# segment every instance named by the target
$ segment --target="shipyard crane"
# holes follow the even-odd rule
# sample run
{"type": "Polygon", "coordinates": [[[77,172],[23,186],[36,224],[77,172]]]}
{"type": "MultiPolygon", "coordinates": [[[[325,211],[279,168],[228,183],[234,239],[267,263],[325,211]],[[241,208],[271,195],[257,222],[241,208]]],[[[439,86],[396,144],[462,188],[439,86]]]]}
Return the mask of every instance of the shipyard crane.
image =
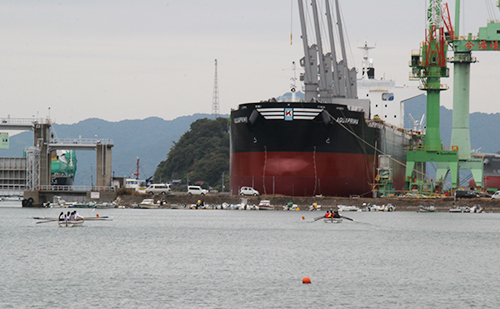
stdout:
{"type": "Polygon", "coordinates": [[[443,18],[443,9],[447,10],[447,6],[443,6],[441,0],[430,0],[427,12],[427,22],[426,37],[418,53],[412,53],[410,65],[412,69],[412,79],[416,79],[421,81],[420,89],[426,91],[427,97],[427,124],[425,137],[423,145],[416,145],[408,147],[407,156],[406,181],[407,189],[413,189],[420,188],[423,182],[423,178],[425,167],[425,162],[435,162],[447,164],[451,173],[453,186],[456,187],[458,176],[458,150],[456,146],[446,147],[442,145],[440,133],[440,92],[449,89],[446,85],[441,84],[441,78],[449,77],[449,70],[446,65],[447,43],[445,39],[445,34],[443,18]]]}
{"type": "MultiPolygon", "coordinates": [[[[458,151],[459,169],[467,169],[471,171],[477,186],[482,188],[483,184],[483,159],[472,156],[469,125],[470,87],[470,64],[476,62],[476,58],[472,56],[472,51],[500,51],[499,47],[500,33],[500,23],[496,21],[492,20],[487,23],[486,27],[481,27],[477,36],[474,36],[470,33],[464,36],[460,35],[459,27],[460,21],[460,0],[455,0],[455,25],[454,30],[451,26],[451,22],[448,17],[447,26],[450,34],[448,38],[448,43],[452,46],[454,54],[449,60],[453,65],[454,69],[453,92],[453,114],[451,144],[458,146],[458,151]]],[[[437,164],[437,179],[443,178],[447,175],[449,168],[445,163],[437,164]]],[[[500,8],[500,2],[497,2],[497,7],[500,8]]]]}
{"type": "Polygon", "coordinates": [[[310,1],[312,11],[314,28],[315,30],[316,44],[309,45],[309,40],[306,26],[304,0],[298,0],[299,13],[301,24],[302,39],[305,57],[300,60],[300,64],[304,69],[304,73],[301,79],[304,83],[305,101],[310,102],[315,100],[319,100],[325,102],[333,102],[333,99],[340,102],[338,98],[352,99],[357,98],[356,72],[355,68],[349,69],[347,63],[347,56],[340,11],[338,0],[335,0],[336,20],[337,29],[334,29],[334,22],[330,5],[330,0],[325,0],[325,12],[327,19],[328,32],[327,39],[331,51],[325,54],[323,47],[323,41],[321,35],[317,0],[310,1]],[[339,37],[341,56],[339,61],[336,49],[334,35],[334,30],[337,30],[339,37]]]}
{"type": "MultiPolygon", "coordinates": [[[[483,159],[472,156],[469,126],[469,114],[470,64],[477,61],[471,54],[472,51],[499,51],[500,23],[491,20],[486,27],[480,28],[477,37],[470,34],[463,36],[459,35],[460,0],[455,0],[455,28],[452,25],[447,4],[442,4],[440,0],[430,0],[427,16],[428,20],[428,28],[426,34],[426,40],[422,46],[419,54],[412,54],[411,64],[413,77],[422,81],[421,89],[427,90],[427,130],[423,147],[412,146],[407,153],[407,184],[411,186],[415,164],[417,162],[437,162],[436,180],[443,182],[448,173],[451,173],[452,187],[456,188],[459,184],[459,169],[470,169],[478,186],[482,186],[483,159]],[[453,121],[451,147],[443,147],[440,141],[439,122],[439,92],[448,88],[440,84],[440,77],[448,77],[448,69],[446,65],[446,60],[454,64],[453,110],[453,121]],[[452,47],[454,54],[452,58],[446,59],[447,44],[452,47]]],[[[500,7],[499,2],[496,7],[500,7]]]]}

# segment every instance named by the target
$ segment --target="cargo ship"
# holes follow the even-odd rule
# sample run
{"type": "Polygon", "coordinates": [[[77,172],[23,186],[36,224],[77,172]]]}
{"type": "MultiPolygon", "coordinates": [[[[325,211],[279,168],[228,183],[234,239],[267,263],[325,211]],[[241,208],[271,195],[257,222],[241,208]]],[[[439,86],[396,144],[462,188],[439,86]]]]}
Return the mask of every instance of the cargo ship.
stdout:
{"type": "MultiPolygon", "coordinates": [[[[316,45],[308,45],[305,17],[302,0],[298,0],[305,56],[299,61],[305,72],[301,77],[304,83],[305,101],[278,102],[274,99],[258,102],[240,104],[237,109],[231,110],[230,127],[230,185],[232,194],[238,194],[239,187],[250,186],[264,194],[276,194],[292,196],[372,196],[381,175],[380,155],[391,160],[384,160],[384,169],[394,191],[404,190],[406,150],[413,136],[396,125],[403,123],[402,99],[394,82],[375,79],[375,71],[367,55],[369,48],[365,43],[365,54],[359,91],[355,68],[348,69],[345,57],[338,61],[333,44],[330,53],[323,53],[320,38],[317,34],[316,45]],[[378,111],[371,117],[370,110],[378,111]],[[358,100],[358,93],[363,98],[358,100]]],[[[345,54],[339,8],[336,0],[337,22],[342,54],[345,54]]],[[[327,4],[328,29],[333,29],[333,21],[327,4]]],[[[314,0],[312,1],[314,24],[319,24],[314,0]]],[[[330,33],[330,42],[333,42],[334,33],[330,33]]],[[[409,89],[403,89],[406,96],[409,89]]],[[[413,94],[419,93],[414,89],[413,94]]]]}
{"type": "Polygon", "coordinates": [[[488,191],[495,191],[500,190],[500,153],[489,153],[487,154],[480,154],[474,157],[482,157],[484,161],[483,162],[484,165],[483,170],[483,184],[484,188],[488,189],[488,191]]]}

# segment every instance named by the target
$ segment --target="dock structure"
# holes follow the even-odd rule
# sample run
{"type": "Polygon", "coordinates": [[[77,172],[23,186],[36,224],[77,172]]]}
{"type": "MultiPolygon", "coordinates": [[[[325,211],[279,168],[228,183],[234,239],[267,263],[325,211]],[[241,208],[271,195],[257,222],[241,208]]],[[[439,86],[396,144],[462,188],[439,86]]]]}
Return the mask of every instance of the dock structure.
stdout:
{"type": "Polygon", "coordinates": [[[52,200],[54,195],[60,195],[62,191],[71,196],[84,196],[95,199],[110,198],[116,194],[114,189],[111,185],[112,169],[112,148],[114,145],[112,139],[84,138],[54,138],[50,132],[51,124],[50,119],[23,118],[0,118],[0,130],[32,130],[34,134],[33,147],[26,148],[26,158],[22,158],[25,166],[25,186],[19,189],[25,189],[23,206],[40,206],[44,203],[52,200]],[[71,186],[55,186],[51,185],[51,161],[50,154],[52,150],[59,150],[57,149],[74,150],[89,150],[96,151],[96,186],[78,188],[71,186]]]}
{"type": "Polygon", "coordinates": [[[5,196],[21,196],[26,188],[26,158],[22,157],[4,157],[0,159],[0,195],[5,196]]]}

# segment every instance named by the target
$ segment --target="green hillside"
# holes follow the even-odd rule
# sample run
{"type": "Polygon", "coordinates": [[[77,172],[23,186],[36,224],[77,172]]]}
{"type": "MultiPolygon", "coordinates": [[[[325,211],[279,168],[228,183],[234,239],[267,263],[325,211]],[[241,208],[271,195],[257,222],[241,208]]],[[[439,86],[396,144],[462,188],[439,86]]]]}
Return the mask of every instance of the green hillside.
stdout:
{"type": "Polygon", "coordinates": [[[203,119],[197,120],[191,124],[190,129],[172,147],[165,161],[160,162],[156,171],[154,178],[155,182],[168,179],[180,179],[184,180],[188,179],[191,184],[198,181],[202,181],[206,182],[211,186],[219,190],[222,188],[222,175],[229,176],[229,143],[228,122],[228,118],[219,118],[215,120],[203,119]]]}

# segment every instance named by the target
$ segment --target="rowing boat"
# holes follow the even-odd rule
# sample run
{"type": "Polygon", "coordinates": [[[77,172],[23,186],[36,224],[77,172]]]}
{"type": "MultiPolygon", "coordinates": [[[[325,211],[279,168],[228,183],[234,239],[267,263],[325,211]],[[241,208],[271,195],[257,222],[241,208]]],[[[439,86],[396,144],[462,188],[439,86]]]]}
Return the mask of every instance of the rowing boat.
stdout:
{"type": "Polygon", "coordinates": [[[62,221],[58,221],[59,228],[60,227],[81,227],[83,224],[85,220],[81,219],[83,220],[74,220],[62,221]]]}
{"type": "Polygon", "coordinates": [[[344,218],[337,218],[332,217],[328,218],[324,218],[324,222],[327,223],[342,223],[343,219],[344,218]]]}

